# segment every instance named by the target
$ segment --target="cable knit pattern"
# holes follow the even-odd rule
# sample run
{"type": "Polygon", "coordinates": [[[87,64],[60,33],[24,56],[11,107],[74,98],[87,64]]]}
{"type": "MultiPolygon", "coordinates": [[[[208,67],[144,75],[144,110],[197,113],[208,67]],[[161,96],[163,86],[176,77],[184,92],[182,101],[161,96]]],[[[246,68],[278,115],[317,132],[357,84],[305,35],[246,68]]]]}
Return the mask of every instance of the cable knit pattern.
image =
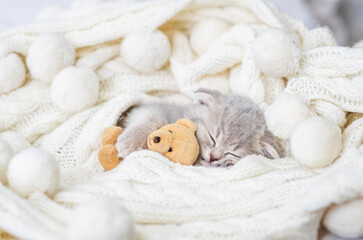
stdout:
{"type": "Polygon", "coordinates": [[[351,79],[347,78],[329,78],[325,77],[317,77],[313,78],[305,77],[301,77],[295,78],[290,80],[287,86],[286,91],[291,93],[300,95],[310,100],[318,99],[327,101],[332,103],[338,106],[345,111],[354,112],[363,112],[363,94],[358,91],[353,85],[351,79]]]}
{"type": "MultiPolygon", "coordinates": [[[[21,239],[65,239],[71,214],[74,207],[97,195],[105,195],[119,199],[135,218],[138,239],[152,240],[161,239],[317,239],[319,225],[324,212],[331,204],[337,204],[363,196],[363,171],[362,152],[358,151],[363,139],[363,118],[351,118],[353,113],[363,113],[363,94],[354,87],[351,80],[363,73],[363,49],[338,47],[329,30],[325,28],[309,30],[301,23],[294,20],[262,0],[159,0],[148,2],[123,1],[86,6],[77,4],[52,19],[17,28],[0,36],[0,61],[11,54],[17,54],[25,58],[32,41],[43,32],[56,32],[67,38],[76,49],[75,66],[89,68],[97,74],[100,83],[97,103],[89,108],[75,113],[64,112],[52,101],[50,85],[32,79],[28,69],[25,84],[0,96],[0,131],[17,131],[35,146],[46,150],[57,159],[61,172],[60,190],[51,198],[37,191],[25,200],[0,182],[0,229],[21,239]],[[134,105],[163,99],[182,103],[186,100],[177,93],[187,94],[198,87],[207,87],[249,96],[264,109],[283,91],[304,98],[314,112],[338,125],[343,131],[344,151],[334,163],[324,168],[312,169],[303,166],[290,156],[272,161],[261,156],[248,156],[229,169],[209,168],[176,164],[157,153],[146,150],[134,152],[127,157],[113,170],[105,172],[97,159],[97,153],[101,146],[100,136],[104,128],[115,124],[121,114],[134,105]],[[142,74],[127,66],[119,55],[120,45],[124,36],[134,31],[150,31],[161,30],[171,42],[171,55],[167,64],[151,74],[142,74]],[[285,71],[291,75],[282,77],[268,76],[261,72],[254,60],[251,44],[263,31],[272,28],[280,28],[291,35],[298,50],[297,71],[285,71]],[[218,17],[234,25],[214,41],[205,53],[199,56],[190,47],[189,35],[194,25],[202,20],[218,17]]],[[[280,139],[285,152],[289,154],[289,141],[280,139]]]]}

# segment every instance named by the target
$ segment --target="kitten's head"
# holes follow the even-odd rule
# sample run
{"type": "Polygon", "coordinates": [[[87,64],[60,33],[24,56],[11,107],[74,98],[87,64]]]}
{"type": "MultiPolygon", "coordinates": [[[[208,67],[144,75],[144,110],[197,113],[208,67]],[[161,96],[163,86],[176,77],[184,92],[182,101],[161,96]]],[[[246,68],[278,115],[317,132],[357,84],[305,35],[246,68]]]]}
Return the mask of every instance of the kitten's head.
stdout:
{"type": "Polygon", "coordinates": [[[263,114],[259,107],[247,98],[241,96],[230,94],[223,94],[216,91],[204,89],[199,89],[194,94],[194,103],[191,107],[194,114],[195,119],[193,119],[197,125],[197,130],[196,134],[200,145],[200,152],[199,159],[201,164],[205,166],[220,167],[229,167],[235,164],[246,155],[257,154],[263,155],[269,158],[276,158],[280,156],[278,148],[273,136],[267,128],[263,114]]]}

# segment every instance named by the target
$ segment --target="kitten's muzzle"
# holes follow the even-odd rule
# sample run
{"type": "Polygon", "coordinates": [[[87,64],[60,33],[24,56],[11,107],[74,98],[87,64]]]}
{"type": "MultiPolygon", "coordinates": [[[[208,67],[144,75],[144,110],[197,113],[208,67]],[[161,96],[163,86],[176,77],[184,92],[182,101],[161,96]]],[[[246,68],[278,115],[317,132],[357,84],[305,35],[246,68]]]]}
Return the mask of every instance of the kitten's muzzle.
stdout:
{"type": "Polygon", "coordinates": [[[209,161],[212,162],[213,162],[217,161],[221,159],[221,154],[215,152],[211,152],[213,153],[210,153],[209,157],[209,161]]]}

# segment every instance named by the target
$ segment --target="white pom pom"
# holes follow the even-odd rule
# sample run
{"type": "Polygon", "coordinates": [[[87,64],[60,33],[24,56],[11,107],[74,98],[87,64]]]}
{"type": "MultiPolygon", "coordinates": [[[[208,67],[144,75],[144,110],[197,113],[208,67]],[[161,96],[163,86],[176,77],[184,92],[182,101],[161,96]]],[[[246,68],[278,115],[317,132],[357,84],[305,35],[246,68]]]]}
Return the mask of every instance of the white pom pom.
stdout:
{"type": "Polygon", "coordinates": [[[32,146],[31,145],[21,134],[11,131],[6,131],[8,132],[3,132],[0,134],[0,138],[4,139],[5,140],[9,143],[15,154],[24,150],[32,146]]]}
{"type": "Polygon", "coordinates": [[[99,90],[99,82],[98,77],[92,69],[81,67],[72,67],[74,66],[63,69],[54,79],[51,88],[51,97],[55,104],[64,111],[69,112],[77,112],[89,107],[93,105],[97,102],[99,90]]]}
{"type": "Polygon", "coordinates": [[[128,34],[124,39],[121,44],[120,49],[120,54],[123,59],[128,66],[141,73],[151,73],[156,71],[165,65],[169,58],[171,49],[170,43],[168,37],[160,31],[153,32],[136,32],[128,34]]]}
{"type": "Polygon", "coordinates": [[[25,67],[21,59],[17,54],[11,53],[10,55],[4,56],[0,58],[0,93],[7,93],[19,87],[24,83],[26,75],[26,72],[25,67]]]}
{"type": "Polygon", "coordinates": [[[50,83],[58,72],[59,72],[64,68],[73,65],[75,58],[75,48],[66,38],[59,34],[55,33],[46,33],[37,37],[31,44],[29,48],[28,54],[26,59],[27,65],[33,78],[43,82],[50,83]]]}
{"type": "Polygon", "coordinates": [[[265,74],[269,76],[280,77],[291,75],[297,72],[299,64],[300,56],[300,52],[296,44],[297,41],[294,39],[293,35],[283,30],[274,28],[272,29],[266,30],[261,33],[252,44],[253,57],[257,67],[265,74]]]}
{"type": "Polygon", "coordinates": [[[333,123],[320,117],[314,117],[306,120],[299,124],[291,136],[290,147],[292,155],[303,165],[313,168],[323,167],[331,163],[339,154],[342,148],[342,136],[340,128],[333,123]]]}
{"type": "Polygon", "coordinates": [[[2,139],[0,139],[0,181],[5,184],[7,184],[8,180],[7,179],[7,171],[10,160],[13,156],[14,155],[13,150],[9,144],[8,143],[8,142],[2,139]]]}
{"type": "Polygon", "coordinates": [[[282,93],[278,95],[272,104],[266,108],[265,115],[266,122],[269,129],[273,134],[282,139],[289,139],[292,133],[298,124],[310,117],[314,116],[314,112],[309,109],[305,102],[301,97],[282,92],[282,93]]]}
{"type": "Polygon", "coordinates": [[[232,25],[228,22],[224,20],[217,18],[213,18],[205,20],[204,20],[196,24],[191,31],[190,38],[190,43],[192,48],[198,55],[202,55],[203,53],[207,52],[208,48],[210,45],[212,43],[223,33],[229,29],[232,25]]]}
{"type": "Polygon", "coordinates": [[[327,211],[323,220],[323,225],[332,233],[341,237],[346,238],[358,238],[363,237],[363,199],[361,198],[339,205],[333,206],[327,211]]]}
{"type": "Polygon", "coordinates": [[[117,240],[121,239],[130,240],[134,238],[133,220],[127,210],[116,200],[104,197],[98,197],[76,207],[70,219],[68,231],[68,239],[73,240],[100,240],[98,239],[117,240]]]}
{"type": "Polygon", "coordinates": [[[360,94],[363,94],[363,76],[356,76],[358,77],[354,77],[352,80],[353,85],[357,90],[360,94]]]}
{"type": "Polygon", "coordinates": [[[8,176],[9,186],[20,195],[24,197],[28,197],[31,193],[36,192],[40,192],[45,193],[52,195],[57,191],[58,187],[60,174],[57,162],[49,153],[43,150],[35,148],[29,148],[15,155],[11,160],[8,167],[8,176]]]}

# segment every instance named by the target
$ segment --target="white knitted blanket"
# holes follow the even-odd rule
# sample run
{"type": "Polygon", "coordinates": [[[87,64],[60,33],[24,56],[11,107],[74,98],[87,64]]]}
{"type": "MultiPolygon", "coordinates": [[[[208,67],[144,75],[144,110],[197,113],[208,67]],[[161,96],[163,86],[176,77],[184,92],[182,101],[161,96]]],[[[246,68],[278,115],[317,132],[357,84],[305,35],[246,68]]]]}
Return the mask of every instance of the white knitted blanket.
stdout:
{"type": "Polygon", "coordinates": [[[0,49],[0,54],[13,52],[26,57],[30,42],[40,34],[49,31],[57,32],[67,37],[76,48],[77,64],[94,68],[100,80],[100,90],[97,105],[73,115],[61,111],[52,101],[50,95],[50,86],[33,80],[28,76],[25,85],[9,93],[0,96],[0,131],[17,131],[35,146],[43,148],[55,156],[61,169],[61,188],[52,199],[42,193],[35,193],[27,199],[22,198],[0,183],[0,229],[24,239],[65,239],[70,215],[72,208],[96,195],[107,195],[119,199],[135,217],[138,239],[316,239],[320,221],[325,209],[334,203],[340,203],[363,195],[363,162],[358,150],[363,138],[363,118],[357,119],[346,128],[342,128],[344,136],[344,154],[330,166],[320,169],[310,169],[302,166],[292,158],[277,159],[272,161],[260,156],[247,156],[231,169],[219,169],[175,164],[157,153],[145,150],[132,153],[117,168],[105,173],[97,159],[97,152],[101,146],[100,135],[103,129],[115,123],[121,113],[134,104],[151,101],[160,98],[176,102],[184,101],[177,92],[187,93],[196,87],[205,86],[223,91],[249,95],[264,109],[283,90],[303,97],[311,101],[315,113],[334,120],[339,126],[344,126],[347,112],[363,112],[363,94],[353,86],[352,79],[363,73],[363,49],[338,47],[328,29],[322,28],[310,30],[261,0],[160,0],[140,3],[124,1],[87,6],[75,6],[50,20],[17,28],[0,36],[0,40],[8,43],[6,48],[0,49]],[[261,30],[274,27],[285,29],[299,38],[302,55],[297,72],[286,78],[272,77],[260,73],[251,59],[250,43],[261,30]],[[140,74],[128,68],[119,56],[119,43],[127,33],[138,30],[153,30],[157,28],[163,31],[170,39],[172,47],[170,63],[161,70],[149,75],[140,74]],[[187,35],[194,23],[211,17],[218,17],[233,23],[234,27],[220,36],[204,55],[196,57],[190,47],[187,35]]]}

